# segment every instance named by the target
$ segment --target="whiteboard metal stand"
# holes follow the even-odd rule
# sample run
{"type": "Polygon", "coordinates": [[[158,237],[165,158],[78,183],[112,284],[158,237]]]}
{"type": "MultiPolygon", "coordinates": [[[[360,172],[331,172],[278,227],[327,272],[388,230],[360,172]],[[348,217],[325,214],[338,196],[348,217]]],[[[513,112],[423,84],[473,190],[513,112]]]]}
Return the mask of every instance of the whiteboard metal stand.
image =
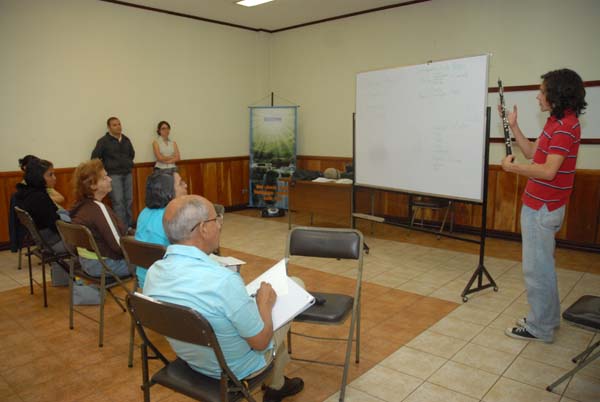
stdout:
{"type": "MultiPolygon", "coordinates": [[[[355,145],[356,141],[355,137],[356,123],[355,117],[356,113],[354,111],[352,114],[352,134],[353,136],[352,140],[353,144],[353,149],[352,153],[353,157],[352,161],[353,163],[353,171],[356,176],[356,168],[355,145]]],[[[355,207],[355,199],[356,195],[355,188],[355,181],[356,177],[354,175],[354,180],[352,181],[351,206],[351,225],[354,230],[355,228],[355,213],[354,215],[355,207]]],[[[370,248],[367,243],[363,239],[363,249],[366,255],[370,253],[370,248]]],[[[371,193],[371,216],[375,215],[374,214],[374,192],[371,193]]],[[[373,231],[373,224],[371,224],[371,235],[373,231]]],[[[343,398],[340,399],[343,400],[343,398]]]]}
{"type": "Polygon", "coordinates": [[[487,209],[488,187],[489,153],[491,108],[488,106],[486,109],[486,129],[484,167],[483,188],[482,219],[480,239],[479,263],[477,268],[474,272],[468,283],[461,294],[463,302],[469,301],[467,295],[492,287],[494,291],[499,291],[496,283],[487,270],[484,265],[485,242],[487,234],[487,209]],[[483,285],[483,277],[486,277],[489,283],[483,285]],[[472,287],[476,279],[478,285],[472,287]]]}

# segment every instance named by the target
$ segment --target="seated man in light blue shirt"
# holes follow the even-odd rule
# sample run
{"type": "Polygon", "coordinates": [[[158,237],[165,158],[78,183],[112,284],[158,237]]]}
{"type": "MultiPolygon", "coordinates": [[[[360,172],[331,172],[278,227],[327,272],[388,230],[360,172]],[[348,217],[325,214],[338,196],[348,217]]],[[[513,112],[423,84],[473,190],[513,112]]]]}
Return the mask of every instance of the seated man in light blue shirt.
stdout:
{"type": "MultiPolygon", "coordinates": [[[[299,378],[288,378],[283,375],[285,366],[289,360],[285,340],[290,325],[285,326],[274,332],[272,321],[272,309],[277,296],[269,284],[263,282],[254,299],[248,295],[240,275],[227,269],[210,259],[208,255],[219,247],[219,240],[223,217],[217,214],[211,202],[199,196],[190,195],[176,198],[168,204],[163,217],[163,226],[171,244],[167,249],[164,259],[157,261],[148,271],[142,293],[157,299],[190,307],[202,314],[210,323],[215,332],[227,363],[235,375],[241,379],[254,376],[262,371],[274,360],[273,372],[263,397],[263,402],[280,402],[283,398],[299,393],[303,388],[303,381],[299,378]]],[[[211,349],[169,339],[171,345],[179,357],[187,362],[193,369],[216,379],[220,378],[221,371],[215,356],[211,349]]]]}

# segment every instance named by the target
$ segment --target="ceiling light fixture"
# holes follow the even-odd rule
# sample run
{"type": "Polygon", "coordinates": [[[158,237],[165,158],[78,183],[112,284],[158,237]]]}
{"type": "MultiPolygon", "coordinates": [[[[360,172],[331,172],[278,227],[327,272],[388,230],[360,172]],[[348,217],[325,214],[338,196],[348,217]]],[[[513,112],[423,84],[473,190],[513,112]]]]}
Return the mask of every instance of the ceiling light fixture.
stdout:
{"type": "Polygon", "coordinates": [[[269,2],[274,1],[272,0],[242,0],[235,3],[237,4],[248,7],[252,7],[255,6],[269,2]]]}

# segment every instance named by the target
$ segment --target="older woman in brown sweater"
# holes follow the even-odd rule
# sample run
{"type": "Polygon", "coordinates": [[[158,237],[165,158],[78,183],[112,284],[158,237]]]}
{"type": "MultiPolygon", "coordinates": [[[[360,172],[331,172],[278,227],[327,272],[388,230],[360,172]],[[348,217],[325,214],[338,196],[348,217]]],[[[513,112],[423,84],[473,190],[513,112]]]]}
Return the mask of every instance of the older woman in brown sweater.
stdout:
{"type": "MultiPolygon", "coordinates": [[[[91,232],[96,242],[100,252],[106,263],[118,277],[130,276],[130,271],[120,248],[120,237],[126,234],[127,228],[110,207],[101,202],[112,189],[111,180],[99,158],[87,162],[81,163],[77,168],[74,175],[74,184],[77,198],[77,202],[71,211],[72,222],[86,226],[91,232]]],[[[102,266],[94,254],[86,250],[79,249],[79,257],[83,270],[90,275],[100,277],[102,270],[102,266]]]]}

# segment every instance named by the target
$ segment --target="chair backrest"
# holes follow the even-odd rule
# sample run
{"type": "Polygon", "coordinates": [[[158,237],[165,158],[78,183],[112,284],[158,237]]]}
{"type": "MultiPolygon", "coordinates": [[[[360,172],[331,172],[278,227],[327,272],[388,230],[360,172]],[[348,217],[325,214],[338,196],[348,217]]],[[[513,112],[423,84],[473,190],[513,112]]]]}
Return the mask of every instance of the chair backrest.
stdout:
{"type": "Polygon", "coordinates": [[[443,198],[428,197],[422,196],[414,196],[411,200],[411,204],[416,207],[431,208],[446,208],[450,206],[451,200],[443,198]]]}
{"type": "Polygon", "coordinates": [[[63,221],[57,221],[57,228],[65,246],[65,247],[70,254],[74,256],[78,256],[77,249],[79,247],[95,253],[100,259],[100,254],[98,247],[92,234],[88,228],[79,224],[68,223],[63,221]]]}
{"type": "Polygon", "coordinates": [[[162,259],[167,249],[162,245],[140,241],[131,236],[126,236],[120,238],[120,245],[126,259],[129,264],[138,266],[147,269],[156,261],[162,259]]]}
{"type": "MultiPolygon", "coordinates": [[[[128,308],[137,325],[151,330],[169,338],[201,346],[213,348],[222,370],[230,372],[225,362],[223,354],[211,325],[204,317],[192,308],[171,303],[159,301],[136,292],[128,295],[126,299],[128,308]]],[[[144,341],[148,342],[145,332],[141,331],[144,341]]]]}
{"type": "Polygon", "coordinates": [[[21,224],[14,208],[17,206],[17,191],[11,195],[10,199],[9,220],[9,232],[11,251],[16,252],[21,248],[32,244],[32,240],[28,234],[28,232],[25,227],[21,224]]]}
{"type": "Polygon", "coordinates": [[[26,229],[36,245],[40,248],[41,251],[48,252],[53,252],[52,249],[42,237],[39,231],[32,218],[28,212],[20,208],[15,206],[14,210],[19,221],[26,229]]]}
{"type": "Polygon", "coordinates": [[[289,232],[286,253],[286,258],[295,255],[300,256],[344,259],[353,259],[362,261],[363,234],[359,231],[354,229],[341,229],[310,227],[296,227],[289,232]]]}

